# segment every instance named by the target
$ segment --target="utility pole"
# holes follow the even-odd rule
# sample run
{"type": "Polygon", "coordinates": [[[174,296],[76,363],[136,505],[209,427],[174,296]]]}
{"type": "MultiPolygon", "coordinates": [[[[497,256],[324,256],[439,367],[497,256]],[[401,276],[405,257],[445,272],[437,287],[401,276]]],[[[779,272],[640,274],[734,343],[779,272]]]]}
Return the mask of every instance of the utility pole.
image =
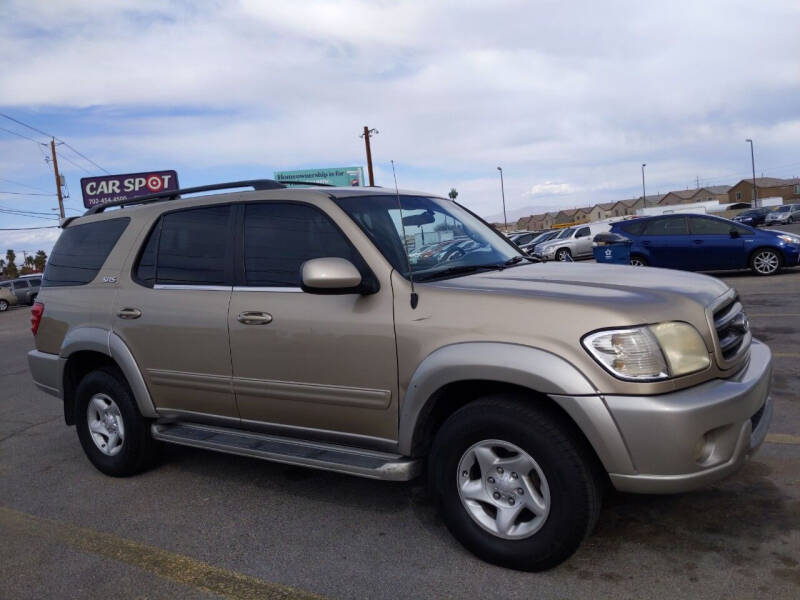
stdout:
{"type": "Polygon", "coordinates": [[[645,171],[646,163],[642,163],[641,168],[642,172],[642,176],[643,198],[643,207],[647,207],[646,193],[645,188],[645,171]]]}
{"type": "Polygon", "coordinates": [[[501,192],[503,209],[504,219],[504,231],[507,232],[508,228],[506,212],[506,208],[504,194],[504,187],[503,172],[502,168],[498,165],[497,169],[500,173],[501,185],[501,192]]]}
{"type": "Polygon", "coordinates": [[[363,134],[359,137],[363,137],[365,141],[366,152],[369,182],[369,187],[374,187],[374,179],[372,161],[370,143],[370,137],[379,133],[378,129],[371,129],[364,125],[363,134]]]}
{"type": "Polygon", "coordinates": [[[752,179],[753,185],[753,208],[758,208],[758,203],[756,181],[754,163],[754,156],[753,143],[752,139],[746,139],[746,142],[750,144],[751,152],[752,179]]]}
{"type": "Polygon", "coordinates": [[[698,189],[700,188],[699,181],[699,176],[700,175],[696,176],[696,188],[698,189]]]}
{"type": "Polygon", "coordinates": [[[65,214],[61,186],[61,177],[59,173],[54,138],[51,138],[51,150],[55,176],[55,181],[56,185],[60,216],[61,220],[65,218],[65,214]]]}

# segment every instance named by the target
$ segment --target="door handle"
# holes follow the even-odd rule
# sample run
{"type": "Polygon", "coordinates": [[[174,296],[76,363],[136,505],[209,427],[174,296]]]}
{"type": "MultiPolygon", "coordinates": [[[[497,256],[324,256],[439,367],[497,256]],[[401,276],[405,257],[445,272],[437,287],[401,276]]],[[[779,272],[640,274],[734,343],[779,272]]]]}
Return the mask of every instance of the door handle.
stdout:
{"type": "Polygon", "coordinates": [[[651,244],[651,242],[646,240],[642,242],[643,247],[644,246],[650,246],[651,244]]]}
{"type": "Polygon", "coordinates": [[[140,318],[142,314],[141,310],[134,308],[123,308],[118,311],[117,316],[122,319],[135,319],[140,318]]]}
{"type": "Polygon", "coordinates": [[[272,322],[273,318],[269,313],[256,311],[247,311],[239,313],[237,320],[241,323],[249,325],[264,325],[272,322]]]}
{"type": "Polygon", "coordinates": [[[703,240],[698,239],[694,239],[693,242],[698,245],[703,243],[703,240]]]}

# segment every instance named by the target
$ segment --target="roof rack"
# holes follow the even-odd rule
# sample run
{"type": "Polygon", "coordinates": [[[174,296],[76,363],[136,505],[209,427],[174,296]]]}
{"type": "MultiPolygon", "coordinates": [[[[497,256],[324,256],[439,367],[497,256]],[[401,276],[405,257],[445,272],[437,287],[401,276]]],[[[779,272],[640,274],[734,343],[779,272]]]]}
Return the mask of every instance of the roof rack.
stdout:
{"type": "Polygon", "coordinates": [[[284,189],[290,184],[330,187],[328,184],[299,181],[284,181],[268,179],[260,179],[220,183],[155,193],[126,200],[122,200],[96,205],[87,210],[83,215],[89,215],[103,212],[106,208],[144,204],[160,201],[176,199],[185,194],[250,187],[254,190],[284,189]]]}

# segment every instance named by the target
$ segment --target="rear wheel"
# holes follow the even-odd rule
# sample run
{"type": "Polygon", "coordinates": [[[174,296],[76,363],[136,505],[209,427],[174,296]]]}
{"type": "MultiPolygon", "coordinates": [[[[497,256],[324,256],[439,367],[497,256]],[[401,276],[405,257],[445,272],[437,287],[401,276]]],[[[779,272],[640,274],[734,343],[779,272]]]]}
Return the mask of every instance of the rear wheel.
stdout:
{"type": "Polygon", "coordinates": [[[536,571],[550,568],[570,557],[595,525],[600,507],[600,487],[592,469],[591,460],[568,426],[561,419],[540,407],[526,404],[526,399],[495,395],[473,402],[453,414],[438,432],[429,459],[429,485],[439,505],[444,520],[451,533],[469,550],[486,561],[513,569],[536,571]]]}
{"type": "Polygon", "coordinates": [[[3,299],[0,299],[0,312],[4,312],[5,311],[9,308],[9,304],[7,300],[3,299]]]}
{"type": "Polygon", "coordinates": [[[113,476],[128,476],[146,469],[154,459],[158,443],[150,435],[149,422],[141,416],[128,386],[120,372],[116,369],[104,368],[89,373],[81,381],[77,388],[76,425],[78,436],[85,453],[94,466],[103,473],[113,476]]]}
{"type": "Polygon", "coordinates": [[[556,252],[555,259],[563,262],[572,260],[572,256],[570,250],[567,248],[561,248],[556,252]]]}
{"type": "Polygon", "coordinates": [[[630,260],[630,265],[635,266],[648,266],[648,263],[646,259],[640,255],[631,255],[630,260]]]}
{"type": "Polygon", "coordinates": [[[755,251],[752,255],[750,261],[750,268],[755,274],[763,276],[772,275],[778,272],[782,265],[782,257],[777,251],[769,248],[762,248],[755,251]]]}

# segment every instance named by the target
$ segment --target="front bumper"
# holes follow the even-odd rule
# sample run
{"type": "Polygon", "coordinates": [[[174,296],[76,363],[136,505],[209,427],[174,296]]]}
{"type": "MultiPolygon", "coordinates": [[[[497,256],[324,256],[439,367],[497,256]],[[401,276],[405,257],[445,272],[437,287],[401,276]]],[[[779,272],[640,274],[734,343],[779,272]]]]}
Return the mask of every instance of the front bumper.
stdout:
{"type": "Polygon", "coordinates": [[[740,372],[728,379],[717,379],[685,390],[657,396],[604,396],[605,403],[622,437],[629,454],[633,472],[609,472],[610,480],[619,491],[638,493],[677,493],[701,487],[730,475],[744,465],[764,441],[772,416],[773,406],[769,394],[771,378],[771,352],[766,345],[753,339],[748,363],[740,372]]]}

